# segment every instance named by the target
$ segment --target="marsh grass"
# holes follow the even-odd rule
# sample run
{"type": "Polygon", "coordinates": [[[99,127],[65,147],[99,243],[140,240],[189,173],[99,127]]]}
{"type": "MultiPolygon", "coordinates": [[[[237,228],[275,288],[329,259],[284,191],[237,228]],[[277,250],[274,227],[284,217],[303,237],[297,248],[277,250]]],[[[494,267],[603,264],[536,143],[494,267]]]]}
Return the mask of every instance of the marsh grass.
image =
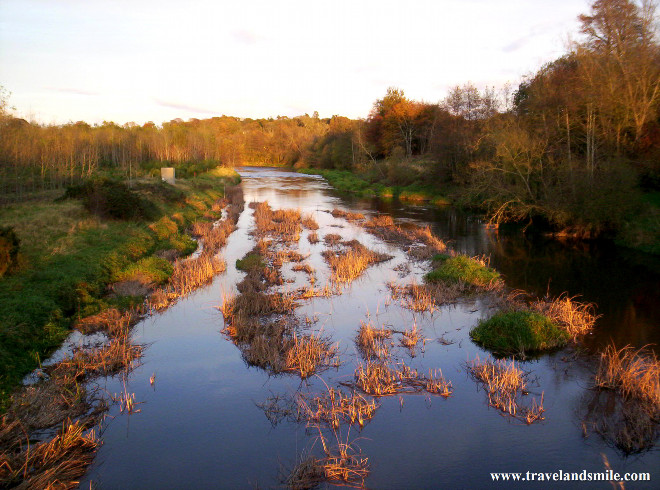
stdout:
{"type": "Polygon", "coordinates": [[[369,474],[369,467],[368,458],[364,458],[354,451],[350,445],[341,444],[332,450],[328,451],[326,456],[321,458],[310,456],[299,462],[281,482],[288,488],[298,490],[314,488],[324,482],[342,486],[358,488],[363,488],[365,479],[369,474]]]}
{"type": "Polygon", "coordinates": [[[543,420],[543,394],[540,401],[532,399],[529,405],[523,405],[520,401],[520,397],[526,393],[526,373],[516,365],[514,359],[509,362],[505,360],[495,360],[488,358],[482,361],[478,357],[467,363],[467,370],[473,378],[481,383],[488,396],[489,405],[505,413],[524,421],[529,424],[539,420],[543,420]]]}
{"type": "Polygon", "coordinates": [[[400,343],[403,347],[407,348],[411,357],[415,357],[417,345],[421,342],[425,342],[425,340],[418,330],[416,323],[414,323],[412,328],[406,330],[401,333],[400,343]]]}
{"type": "Polygon", "coordinates": [[[257,235],[261,236],[268,235],[282,242],[294,242],[299,240],[302,229],[302,218],[299,210],[272,210],[267,202],[262,202],[258,203],[250,203],[254,210],[254,216],[257,235]]]}
{"type": "Polygon", "coordinates": [[[4,486],[20,488],[40,488],[47,489],[61,488],[65,489],[77,487],[79,480],[84,474],[88,466],[92,462],[100,443],[94,431],[87,431],[87,427],[75,421],[74,423],[64,423],[58,435],[48,442],[22,447],[19,453],[8,453],[0,454],[0,482],[4,486]]]}
{"type": "Polygon", "coordinates": [[[339,208],[334,208],[331,213],[333,217],[337,218],[341,218],[345,219],[349,221],[353,221],[364,220],[365,216],[361,213],[355,213],[338,209],[339,208]]]}
{"type": "Polygon", "coordinates": [[[430,371],[428,376],[421,374],[415,369],[407,365],[402,361],[396,364],[393,368],[380,361],[374,362],[367,360],[365,364],[359,363],[354,374],[354,385],[348,385],[374,397],[389,396],[400,393],[414,393],[425,392],[446,397],[451,396],[453,390],[451,382],[445,379],[440,371],[430,371]]]}
{"type": "Polygon", "coordinates": [[[306,214],[302,216],[302,223],[303,227],[309,230],[314,231],[319,229],[319,225],[311,214],[306,214]]]}
{"type": "Polygon", "coordinates": [[[516,310],[512,311],[502,311],[485,320],[480,320],[477,326],[470,331],[470,337],[476,342],[497,354],[512,354],[524,357],[526,353],[538,352],[564,346],[570,338],[568,332],[555,324],[547,317],[539,313],[527,310],[516,310]]]}
{"type": "Polygon", "coordinates": [[[625,399],[636,399],[648,405],[648,407],[660,415],[660,362],[653,352],[644,348],[636,350],[629,346],[617,350],[613,345],[609,345],[601,355],[598,369],[595,379],[596,387],[615,390],[621,393],[625,399]]]}
{"type": "Polygon", "coordinates": [[[463,255],[456,255],[456,256],[445,258],[434,262],[438,264],[434,269],[425,276],[425,280],[430,283],[443,282],[453,283],[462,282],[473,286],[477,288],[488,289],[494,289],[502,285],[499,273],[493,269],[489,267],[485,259],[476,257],[470,257],[463,255]]]}
{"type": "Polygon", "coordinates": [[[573,341],[590,332],[593,328],[598,317],[595,312],[595,305],[591,303],[581,303],[565,294],[553,300],[538,300],[532,303],[530,308],[534,311],[541,313],[566,331],[573,341]]]}
{"type": "Polygon", "coordinates": [[[318,372],[333,366],[338,368],[340,359],[336,358],[338,351],[338,346],[332,345],[329,339],[321,336],[321,334],[299,335],[294,333],[286,353],[285,365],[284,370],[298,373],[302,380],[318,372]]]}
{"type": "Polygon", "coordinates": [[[320,241],[316,232],[309,232],[308,236],[307,234],[307,239],[310,244],[315,244],[319,242],[320,241]]]}
{"type": "Polygon", "coordinates": [[[361,275],[370,265],[392,259],[392,256],[370,250],[360,243],[355,240],[343,243],[344,247],[342,251],[334,251],[326,250],[322,254],[332,271],[332,278],[333,282],[344,283],[349,283],[361,275]]]}
{"type": "Polygon", "coordinates": [[[338,245],[341,243],[342,239],[341,235],[332,233],[331,233],[324,235],[324,241],[327,246],[333,247],[338,245]]]}
{"type": "Polygon", "coordinates": [[[444,253],[448,250],[446,244],[434,235],[429,227],[423,227],[412,224],[407,224],[403,226],[396,225],[391,217],[387,215],[379,215],[373,217],[362,224],[366,231],[388,242],[396,244],[407,249],[410,257],[415,260],[426,260],[430,258],[435,254],[444,253]]]}
{"type": "Polygon", "coordinates": [[[390,358],[390,349],[392,345],[390,340],[392,336],[392,330],[383,328],[376,328],[369,322],[361,321],[361,325],[355,340],[358,349],[365,360],[372,359],[377,359],[384,360],[390,358]]]}

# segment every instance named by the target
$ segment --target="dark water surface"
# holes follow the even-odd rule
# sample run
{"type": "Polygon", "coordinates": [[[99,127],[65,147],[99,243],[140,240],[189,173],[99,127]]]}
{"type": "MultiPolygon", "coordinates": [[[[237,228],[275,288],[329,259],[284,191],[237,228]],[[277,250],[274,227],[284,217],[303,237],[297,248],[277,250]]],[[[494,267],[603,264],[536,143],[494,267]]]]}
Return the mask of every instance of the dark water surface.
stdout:
{"type": "MultiPolygon", "coordinates": [[[[479,298],[442,308],[431,315],[410,312],[388,298],[386,282],[420,280],[423,269],[413,263],[410,275],[400,278],[392,268],[408,261],[401,251],[328,214],[335,206],[367,213],[388,212],[396,218],[432,225],[436,233],[463,253],[491,255],[491,264],[502,272],[509,286],[541,294],[581,294],[584,300],[596,302],[602,317],[588,343],[595,349],[614,339],[618,345],[659,342],[660,267],[655,259],[600,245],[569,245],[542,239],[527,239],[519,233],[488,232],[478,219],[449,208],[437,209],[341,198],[320,178],[270,169],[240,168],[246,202],[267,200],[273,208],[297,208],[314,215],[321,227],[318,234],[338,233],[347,239],[356,238],[369,247],[392,254],[395,258],[372,268],[346,288],[343,295],[311,300],[296,311],[298,316],[319,319],[311,330],[321,331],[339,345],[342,365],[303,382],[295,375],[271,376],[260,368],[246,366],[237,347],[221,333],[225,323],[217,308],[243,275],[235,269],[235,261],[252,248],[252,210],[247,206],[223,253],[228,269],[210,285],[159,314],[142,321],[135,329],[135,341],[148,345],[142,363],[128,378],[128,392],[133,392],[142,412],[128,416],[113,408],[103,435],[103,445],[81,488],[93,481],[97,488],[281,488],[281,477],[307,454],[322,455],[317,432],[286,420],[273,427],[259,406],[272,396],[293,396],[298,390],[311,395],[350,380],[359,358],[353,341],[362,320],[404,331],[415,323],[427,338],[425,349],[413,358],[401,347],[396,355],[423,373],[438,368],[453,385],[453,396],[447,399],[433,396],[409,395],[380,398],[376,416],[360,431],[340,426],[335,439],[350,444],[369,460],[371,472],[365,484],[370,488],[480,488],[493,486],[490,472],[604,471],[603,454],[616,472],[650,471],[656,482],[630,485],[626,488],[659,488],[660,454],[656,450],[627,458],[596,435],[582,436],[581,417],[592,400],[593,363],[589,358],[570,360],[570,351],[557,352],[522,364],[529,374],[529,396],[544,397],[545,421],[528,426],[488,407],[486,394],[466,373],[465,362],[488,354],[471,342],[467,332],[490,310],[479,298]],[[155,372],[156,380],[153,388],[148,380],[155,372]],[[438,338],[453,342],[445,346],[438,338]]],[[[309,245],[303,233],[299,246],[317,272],[318,284],[324,284],[329,272],[320,255],[324,244],[309,245]]],[[[102,387],[112,394],[123,390],[120,379],[107,379],[102,387]]],[[[302,277],[285,265],[282,273],[300,283],[302,277]]],[[[546,488],[548,484],[528,483],[524,487],[546,488]]],[[[575,482],[560,484],[564,489],[579,486],[575,482]]],[[[592,488],[610,488],[609,483],[599,483],[592,488]]]]}

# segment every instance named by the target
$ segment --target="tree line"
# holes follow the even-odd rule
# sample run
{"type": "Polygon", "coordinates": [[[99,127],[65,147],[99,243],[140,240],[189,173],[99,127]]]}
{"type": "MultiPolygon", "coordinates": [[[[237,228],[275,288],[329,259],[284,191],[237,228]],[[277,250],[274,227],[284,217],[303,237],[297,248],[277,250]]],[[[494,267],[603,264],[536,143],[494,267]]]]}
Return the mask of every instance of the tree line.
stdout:
{"type": "Polygon", "coordinates": [[[566,54],[542,67],[511,91],[479,90],[469,83],[454,87],[440,103],[410,100],[402,90],[394,87],[376,101],[366,119],[354,120],[339,116],[321,119],[318,115],[271,119],[241,119],[225,116],[208,119],[174,120],[160,126],[105,123],[93,126],[81,122],[48,127],[8,116],[5,97],[0,97],[0,172],[7,193],[28,186],[45,188],[62,185],[107,170],[129,177],[166,164],[191,172],[212,165],[288,165],[349,170],[391,184],[409,184],[416,179],[452,189],[461,201],[485,207],[494,222],[529,220],[544,221],[556,227],[593,235],[623,227],[630,214],[639,212],[641,192],[660,189],[660,50],[655,3],[649,0],[596,0],[580,18],[580,41],[572,44],[566,54]]]}

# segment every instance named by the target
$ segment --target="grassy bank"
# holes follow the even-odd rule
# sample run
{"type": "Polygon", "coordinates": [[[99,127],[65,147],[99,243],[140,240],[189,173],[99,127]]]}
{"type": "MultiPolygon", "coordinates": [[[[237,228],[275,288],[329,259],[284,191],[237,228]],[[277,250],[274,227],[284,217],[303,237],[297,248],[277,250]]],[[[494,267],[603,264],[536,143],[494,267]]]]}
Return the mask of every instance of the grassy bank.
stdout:
{"type": "Polygon", "coordinates": [[[203,217],[215,217],[211,206],[222,194],[225,183],[237,183],[241,178],[232,170],[217,169],[189,180],[178,180],[176,186],[165,185],[157,179],[145,179],[134,182],[129,192],[147,211],[130,219],[116,219],[98,211],[108,209],[110,198],[99,192],[88,192],[87,198],[52,200],[5,205],[0,214],[0,227],[12,227],[20,241],[19,254],[13,272],[0,278],[0,400],[4,402],[10,392],[24,376],[62,342],[74,320],[113,307],[127,307],[142,301],[142,296],[148,288],[165,282],[173,272],[170,259],[191,253],[197,247],[187,231],[194,221],[203,217]]]}
{"type": "Polygon", "coordinates": [[[428,202],[438,205],[445,205],[451,202],[445,195],[441,194],[435,186],[426,184],[421,180],[404,185],[392,184],[392,180],[385,176],[379,176],[375,173],[370,172],[360,175],[344,170],[300,168],[296,170],[303,174],[320,175],[339,191],[353,193],[365,197],[396,198],[403,201],[414,202],[428,202]]]}

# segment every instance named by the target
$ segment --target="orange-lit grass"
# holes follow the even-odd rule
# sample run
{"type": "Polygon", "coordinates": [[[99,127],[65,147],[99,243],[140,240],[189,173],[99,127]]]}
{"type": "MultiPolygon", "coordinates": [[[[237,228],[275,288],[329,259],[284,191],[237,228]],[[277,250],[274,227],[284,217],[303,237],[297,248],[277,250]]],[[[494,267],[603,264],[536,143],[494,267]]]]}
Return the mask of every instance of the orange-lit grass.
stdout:
{"type": "Polygon", "coordinates": [[[360,351],[365,359],[373,359],[371,358],[384,359],[389,358],[390,352],[391,342],[388,342],[392,335],[392,330],[383,328],[376,328],[369,322],[360,321],[362,322],[355,341],[360,351]]]}
{"type": "Polygon", "coordinates": [[[93,459],[100,443],[93,430],[86,433],[87,427],[78,422],[73,423],[64,423],[59,434],[50,441],[34,445],[26,444],[19,453],[12,452],[0,454],[0,483],[9,487],[36,489],[76,488],[82,476],[93,459]]]}
{"type": "Polygon", "coordinates": [[[300,210],[272,210],[267,202],[260,203],[252,203],[251,206],[255,208],[254,216],[257,233],[259,235],[269,235],[276,239],[286,242],[298,241],[302,228],[302,220],[300,210]]]}
{"type": "Polygon", "coordinates": [[[389,260],[393,257],[392,256],[370,250],[363,245],[356,241],[345,243],[345,250],[341,252],[326,250],[322,254],[332,271],[332,281],[342,283],[349,283],[358,277],[372,264],[389,260]]]}
{"type": "Polygon", "coordinates": [[[592,330],[598,317],[595,313],[595,305],[588,303],[581,303],[570,297],[566,294],[564,294],[554,300],[538,300],[533,303],[530,308],[548,317],[554,323],[566,330],[574,341],[579,337],[588,333],[592,330]]]}
{"type": "Polygon", "coordinates": [[[610,344],[601,355],[599,367],[595,379],[597,387],[618,390],[626,399],[637,399],[648,405],[649,409],[657,411],[660,415],[660,362],[653,352],[646,349],[635,350],[629,346],[618,349],[610,344]]]}
{"type": "Polygon", "coordinates": [[[354,373],[355,382],[354,386],[363,392],[377,397],[393,395],[399,393],[414,393],[424,391],[446,397],[452,396],[452,383],[446,380],[440,371],[430,371],[428,377],[421,374],[415,369],[402,362],[398,363],[394,369],[381,362],[373,362],[369,360],[364,365],[360,363],[354,373]]]}
{"type": "Polygon", "coordinates": [[[335,208],[331,213],[333,217],[338,218],[342,218],[350,221],[363,220],[366,218],[362,213],[355,213],[338,209],[339,208],[335,208]]]}
{"type": "Polygon", "coordinates": [[[332,233],[325,235],[324,240],[325,244],[332,247],[336,246],[340,243],[342,239],[341,235],[332,233]]]}
{"type": "Polygon", "coordinates": [[[302,224],[304,228],[314,231],[319,229],[319,225],[311,214],[306,214],[302,216],[302,224]]]}
{"type": "Polygon", "coordinates": [[[478,357],[467,363],[467,370],[477,381],[481,382],[488,395],[489,405],[503,412],[526,421],[529,425],[536,420],[543,420],[543,395],[540,403],[534,398],[529,407],[519,404],[518,397],[524,393],[526,387],[524,370],[517,367],[514,360],[509,363],[505,360],[494,360],[490,357],[482,361],[478,357]]]}
{"type": "Polygon", "coordinates": [[[339,347],[331,345],[329,339],[323,337],[319,334],[304,335],[298,336],[295,332],[286,352],[284,370],[298,373],[303,380],[314,374],[320,369],[324,369],[331,366],[338,366],[338,359],[335,359],[339,347]]]}
{"type": "Polygon", "coordinates": [[[318,234],[315,232],[310,232],[307,236],[308,242],[311,244],[315,244],[319,242],[318,234]]]}

